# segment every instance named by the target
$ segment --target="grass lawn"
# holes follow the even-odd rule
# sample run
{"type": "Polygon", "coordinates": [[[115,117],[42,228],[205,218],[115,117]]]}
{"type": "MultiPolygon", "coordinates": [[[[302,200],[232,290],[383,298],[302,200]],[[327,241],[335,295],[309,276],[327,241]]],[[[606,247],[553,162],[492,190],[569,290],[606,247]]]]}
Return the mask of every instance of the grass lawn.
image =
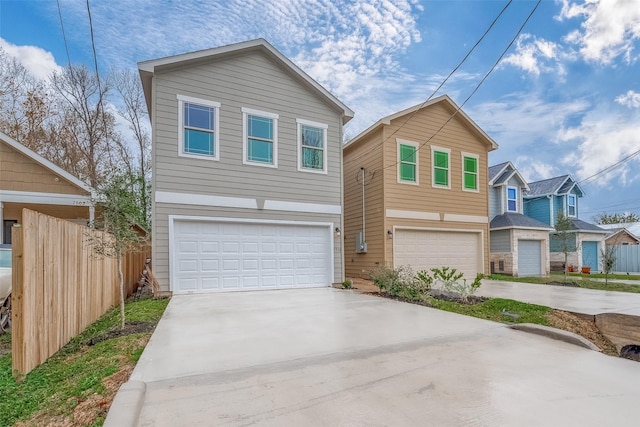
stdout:
{"type": "Polygon", "coordinates": [[[548,307],[540,306],[507,299],[493,298],[483,302],[475,304],[463,304],[430,298],[429,301],[432,307],[443,310],[489,320],[501,322],[524,323],[534,323],[549,326],[549,322],[546,316],[552,310],[548,307]]]}
{"type": "MultiPolygon", "coordinates": [[[[604,282],[589,280],[595,278],[604,278],[604,275],[600,274],[586,275],[568,273],[566,281],[576,282],[582,288],[601,290],[635,293],[640,293],[640,285],[633,285],[614,281],[617,280],[640,280],[640,276],[614,275],[609,275],[609,282],[605,284],[604,282]]],[[[498,280],[538,284],[546,284],[553,281],[565,281],[563,273],[553,273],[548,277],[516,277],[494,274],[487,277],[491,280],[498,280]]]]}
{"type": "MultiPolygon", "coordinates": [[[[102,426],[115,392],[121,384],[127,380],[143,350],[154,328],[168,304],[168,300],[145,299],[126,303],[127,329],[134,333],[119,335],[119,308],[112,309],[45,362],[17,382],[12,375],[11,354],[6,354],[0,358],[0,426],[63,425],[102,426]]],[[[5,334],[0,339],[0,346],[10,349],[10,334],[5,334]]]]}

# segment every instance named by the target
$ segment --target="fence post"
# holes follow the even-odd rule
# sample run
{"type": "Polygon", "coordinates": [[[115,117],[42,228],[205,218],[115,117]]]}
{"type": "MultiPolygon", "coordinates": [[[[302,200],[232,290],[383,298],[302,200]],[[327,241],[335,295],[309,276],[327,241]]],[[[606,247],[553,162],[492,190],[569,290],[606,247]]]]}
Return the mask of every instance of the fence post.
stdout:
{"type": "Polygon", "coordinates": [[[26,349],[26,341],[24,333],[24,301],[23,297],[24,293],[23,254],[23,230],[20,224],[14,224],[12,228],[12,291],[11,295],[12,317],[12,369],[15,377],[25,372],[26,363],[25,359],[26,349]]]}

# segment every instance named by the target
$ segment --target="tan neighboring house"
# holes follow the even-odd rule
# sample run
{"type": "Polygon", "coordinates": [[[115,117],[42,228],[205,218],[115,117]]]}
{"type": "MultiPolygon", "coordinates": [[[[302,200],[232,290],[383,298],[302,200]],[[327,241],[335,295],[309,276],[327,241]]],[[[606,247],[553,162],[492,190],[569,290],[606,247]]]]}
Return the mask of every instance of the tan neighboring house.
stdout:
{"type": "Polygon", "coordinates": [[[20,222],[22,209],[26,208],[60,218],[82,223],[86,223],[94,219],[94,208],[92,200],[92,189],[80,180],[3,133],[0,132],[0,222],[2,226],[0,230],[0,244],[11,244],[11,227],[16,223],[20,222]]]}
{"type": "Polygon", "coordinates": [[[366,277],[371,269],[381,266],[397,266],[409,265],[414,271],[443,266],[455,267],[469,278],[474,278],[477,273],[488,273],[489,263],[488,152],[497,148],[497,144],[448,97],[444,95],[425,103],[383,118],[350,141],[343,147],[345,191],[345,270],[348,277],[366,277]]]}
{"type": "Polygon", "coordinates": [[[606,246],[625,245],[640,245],[640,238],[635,235],[625,228],[607,228],[602,226],[599,227],[607,229],[609,233],[606,237],[605,244],[606,246]]]}
{"type": "Polygon", "coordinates": [[[154,273],[162,289],[176,294],[328,286],[344,278],[342,243],[342,126],[354,116],[351,110],[262,38],[226,46],[141,62],[138,65],[152,126],[152,158],[153,176],[152,231],[154,273]]]}

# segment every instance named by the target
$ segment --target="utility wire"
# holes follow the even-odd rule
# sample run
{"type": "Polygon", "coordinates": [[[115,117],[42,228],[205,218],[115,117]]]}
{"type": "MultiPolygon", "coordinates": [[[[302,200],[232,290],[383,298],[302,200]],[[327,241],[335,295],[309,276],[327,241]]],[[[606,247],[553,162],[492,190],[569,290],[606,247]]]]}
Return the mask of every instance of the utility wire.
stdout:
{"type": "Polygon", "coordinates": [[[596,173],[578,182],[579,183],[584,183],[602,175],[604,175],[612,171],[616,167],[625,162],[639,155],[640,155],[640,149],[623,158],[615,163],[596,173]]]}
{"type": "Polygon", "coordinates": [[[498,20],[503,14],[513,1],[514,0],[509,0],[507,3],[485,31],[473,46],[451,72],[447,76],[442,82],[420,106],[409,116],[403,122],[394,132],[382,141],[374,145],[367,150],[355,157],[344,162],[345,164],[354,162],[365,156],[381,145],[382,145],[392,137],[406,125],[433,97],[445,84],[453,75],[466,61],[476,48],[495,25],[498,20]]]}
{"type": "Polygon", "coordinates": [[[490,69],[476,86],[469,96],[465,99],[463,103],[459,105],[455,112],[442,124],[438,130],[434,133],[423,143],[410,154],[390,165],[383,167],[383,170],[394,167],[402,161],[411,157],[418,151],[430,142],[435,136],[441,132],[444,128],[461,110],[464,105],[472,98],[489,76],[493,72],[507,52],[515,42],[528,22],[539,6],[542,0],[538,0],[536,4],[523,23],[520,27],[517,32],[490,69]]]}
{"type": "Polygon", "coordinates": [[[56,0],[57,2],[57,6],[59,17],[62,33],[67,58],[68,62],[69,69],[71,69],[71,64],[69,51],[66,37],[63,22],[60,5],[60,1],[56,0]]]}

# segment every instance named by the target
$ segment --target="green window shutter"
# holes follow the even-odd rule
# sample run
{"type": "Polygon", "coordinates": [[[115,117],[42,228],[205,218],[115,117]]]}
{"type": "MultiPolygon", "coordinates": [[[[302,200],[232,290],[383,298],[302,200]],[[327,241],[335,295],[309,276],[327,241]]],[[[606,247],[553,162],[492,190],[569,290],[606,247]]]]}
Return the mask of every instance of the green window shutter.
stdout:
{"type": "Polygon", "coordinates": [[[469,172],[476,173],[477,171],[477,159],[470,157],[465,157],[464,161],[465,167],[465,172],[469,172]]]}

